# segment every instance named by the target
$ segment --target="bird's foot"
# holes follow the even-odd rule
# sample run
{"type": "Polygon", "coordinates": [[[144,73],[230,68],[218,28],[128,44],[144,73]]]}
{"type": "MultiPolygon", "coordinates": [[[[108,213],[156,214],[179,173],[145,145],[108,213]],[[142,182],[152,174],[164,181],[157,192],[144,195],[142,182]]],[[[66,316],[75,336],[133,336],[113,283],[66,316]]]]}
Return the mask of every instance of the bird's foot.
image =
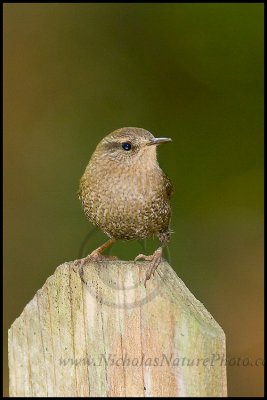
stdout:
{"type": "Polygon", "coordinates": [[[149,256],[143,254],[139,254],[139,255],[135,257],[134,262],[138,260],[141,260],[142,259],[146,261],[152,261],[154,254],[149,256]]]}
{"type": "Polygon", "coordinates": [[[109,261],[116,260],[119,258],[116,256],[114,256],[103,254],[102,253],[93,251],[90,255],[86,257],[88,260],[93,261],[106,261],[111,260],[109,261]]]}
{"type": "Polygon", "coordinates": [[[118,258],[117,256],[113,256],[101,254],[99,251],[94,251],[87,256],[81,259],[75,260],[74,262],[74,266],[73,270],[77,273],[78,272],[81,279],[84,283],[86,283],[84,280],[84,268],[87,263],[91,261],[97,261],[95,262],[102,261],[113,260],[117,260],[118,258]]]}
{"type": "Polygon", "coordinates": [[[150,279],[152,274],[154,275],[155,272],[157,268],[161,261],[162,257],[162,249],[160,246],[152,255],[148,256],[147,256],[143,254],[139,254],[134,260],[135,261],[142,259],[146,260],[147,261],[151,261],[149,267],[148,272],[147,270],[144,284],[145,288],[146,286],[146,282],[150,279]]]}

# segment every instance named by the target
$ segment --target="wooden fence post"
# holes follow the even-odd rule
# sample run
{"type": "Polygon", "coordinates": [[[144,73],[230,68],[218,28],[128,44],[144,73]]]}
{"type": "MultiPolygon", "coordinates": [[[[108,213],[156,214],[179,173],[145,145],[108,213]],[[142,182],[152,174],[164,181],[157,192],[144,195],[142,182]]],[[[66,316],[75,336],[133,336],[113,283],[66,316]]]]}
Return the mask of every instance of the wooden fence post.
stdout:
{"type": "Polygon", "coordinates": [[[143,284],[147,262],[115,261],[107,261],[99,263],[92,262],[85,267],[84,277],[87,284],[82,283],[78,274],[74,271],[72,262],[61,265],[36,294],[12,325],[9,331],[9,350],[10,396],[32,397],[47,396],[61,397],[124,396],[173,396],[177,397],[208,396],[222,397],[227,395],[225,356],[225,335],[221,328],[204,307],[189,291],[166,261],[163,261],[145,288],[143,284]]]}

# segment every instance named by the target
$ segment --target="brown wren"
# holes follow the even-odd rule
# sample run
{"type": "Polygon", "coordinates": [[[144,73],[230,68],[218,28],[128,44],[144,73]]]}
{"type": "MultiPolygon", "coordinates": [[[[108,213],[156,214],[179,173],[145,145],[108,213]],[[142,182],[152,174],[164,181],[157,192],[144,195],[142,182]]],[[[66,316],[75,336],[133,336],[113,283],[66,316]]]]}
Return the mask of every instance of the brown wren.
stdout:
{"type": "Polygon", "coordinates": [[[115,240],[138,240],[156,236],[160,239],[161,245],[150,257],[142,254],[137,256],[135,260],[144,259],[150,261],[149,267],[146,273],[145,285],[160,263],[162,256],[162,249],[170,239],[170,230],[169,226],[171,213],[170,202],[170,197],[173,191],[171,182],[165,173],[161,169],[157,161],[156,149],[159,144],[172,141],[168,138],[156,138],[148,131],[142,128],[126,127],[114,131],[101,140],[91,158],[80,181],[79,198],[88,219],[108,236],[109,240],[86,257],[77,261],[81,278],[83,277],[83,267],[88,260],[95,260],[116,259],[116,257],[102,254],[115,240]]]}

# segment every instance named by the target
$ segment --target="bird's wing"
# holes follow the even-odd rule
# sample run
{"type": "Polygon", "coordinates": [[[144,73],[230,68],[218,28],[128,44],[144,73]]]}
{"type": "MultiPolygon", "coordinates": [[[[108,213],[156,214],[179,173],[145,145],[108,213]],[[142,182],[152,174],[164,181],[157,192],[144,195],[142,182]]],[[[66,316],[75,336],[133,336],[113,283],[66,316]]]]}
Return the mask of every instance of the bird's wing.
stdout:
{"type": "Polygon", "coordinates": [[[170,198],[174,191],[173,185],[172,184],[168,176],[164,173],[163,175],[165,186],[167,197],[170,198]]]}

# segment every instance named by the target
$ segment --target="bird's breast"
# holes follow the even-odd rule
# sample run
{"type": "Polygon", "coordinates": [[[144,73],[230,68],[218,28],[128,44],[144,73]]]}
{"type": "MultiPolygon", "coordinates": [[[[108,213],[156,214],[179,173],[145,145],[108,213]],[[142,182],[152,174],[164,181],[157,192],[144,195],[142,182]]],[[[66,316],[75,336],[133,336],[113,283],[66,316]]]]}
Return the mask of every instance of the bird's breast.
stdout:
{"type": "Polygon", "coordinates": [[[150,171],[135,171],[131,173],[125,169],[120,171],[109,171],[104,174],[99,174],[95,170],[93,174],[87,173],[81,178],[81,185],[80,196],[84,210],[87,216],[92,223],[98,226],[109,236],[118,239],[131,239],[149,237],[156,233],[164,226],[168,226],[170,215],[170,206],[165,191],[160,170],[150,171]]]}

